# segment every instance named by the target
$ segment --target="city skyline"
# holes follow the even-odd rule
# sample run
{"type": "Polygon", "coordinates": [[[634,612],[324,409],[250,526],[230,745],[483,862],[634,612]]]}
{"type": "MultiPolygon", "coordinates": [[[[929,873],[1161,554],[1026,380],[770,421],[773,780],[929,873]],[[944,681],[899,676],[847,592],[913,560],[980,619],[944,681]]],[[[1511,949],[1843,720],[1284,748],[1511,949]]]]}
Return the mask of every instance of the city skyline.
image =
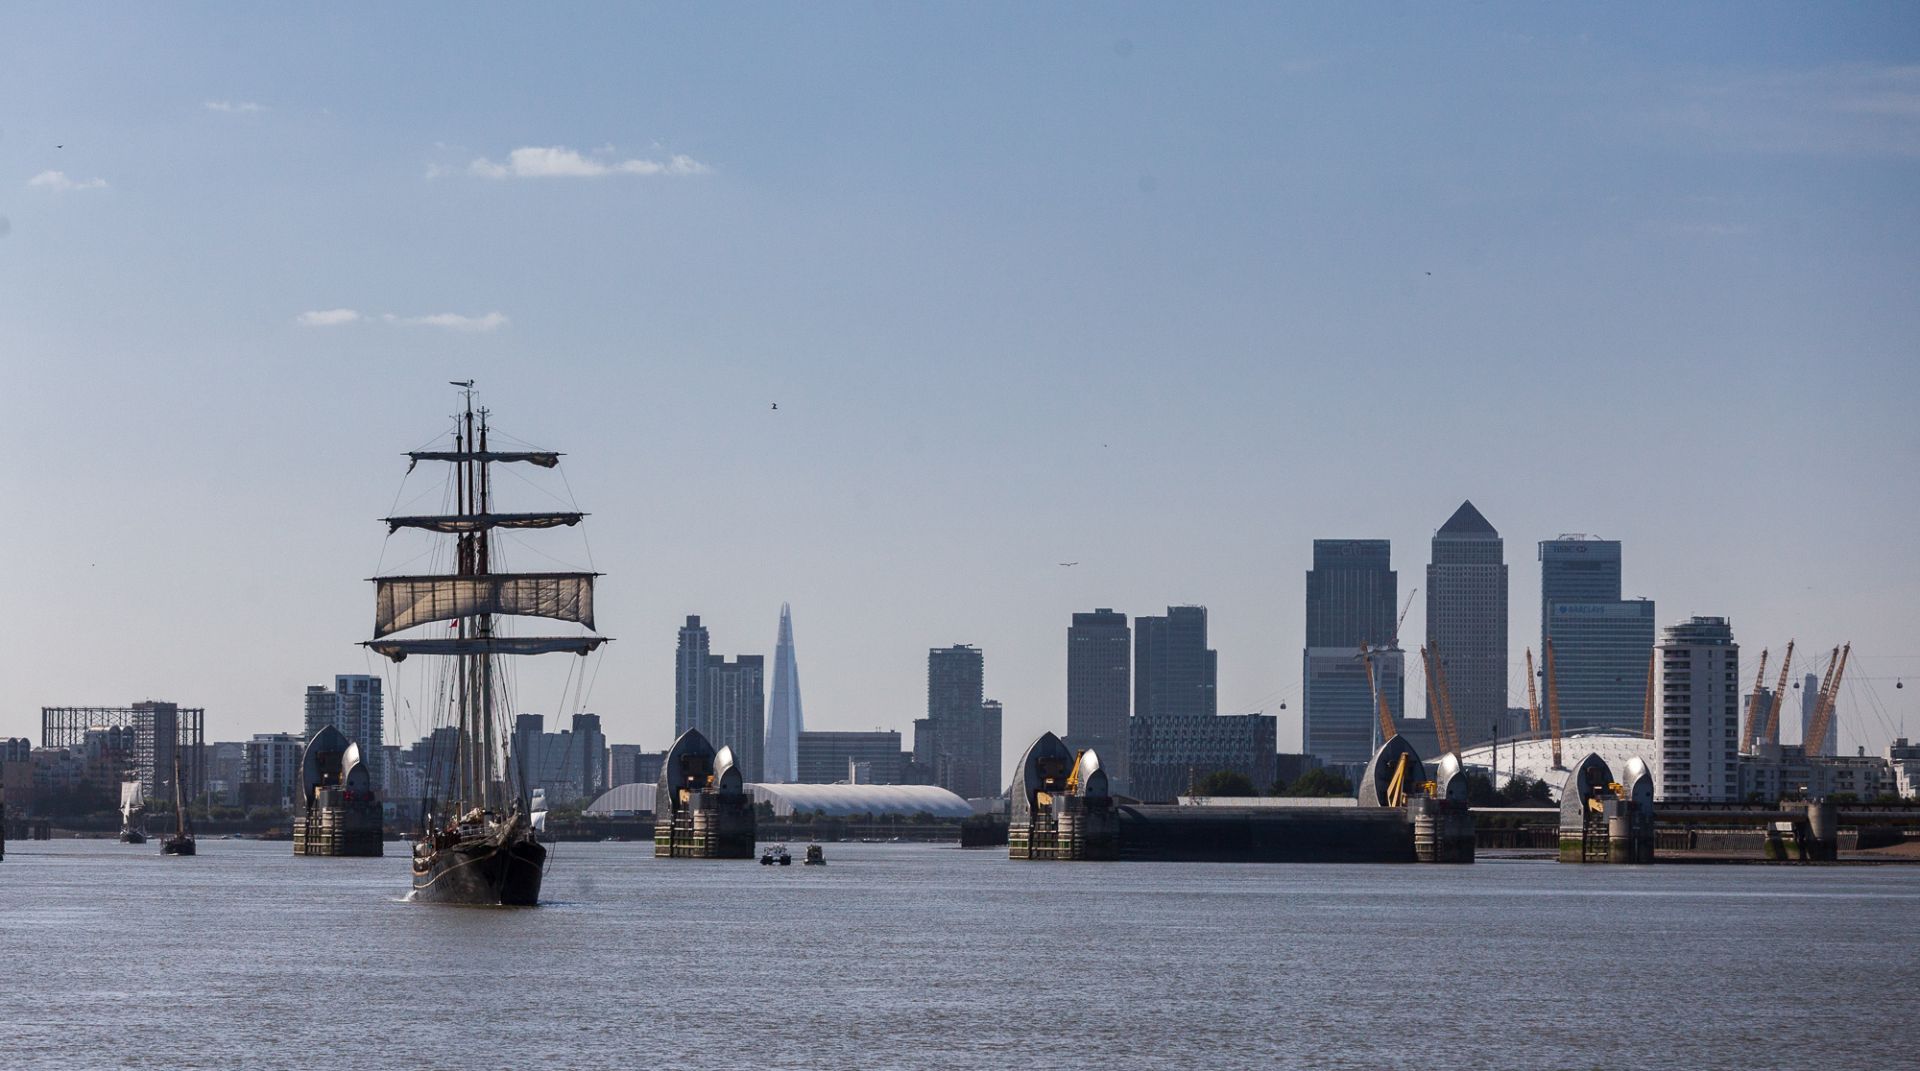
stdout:
{"type": "MultiPolygon", "coordinates": [[[[1920,449],[1913,171],[1920,148],[1910,34],[1873,11],[1771,8],[1741,16],[1500,8],[1410,12],[1392,19],[1119,9],[1007,12],[1015,33],[936,10],[905,26],[836,12],[767,13],[755,34],[668,11],[606,11],[588,34],[496,12],[504,50],[475,62],[427,10],[389,12],[375,43],[354,20],[292,11],[239,22],[205,12],[20,10],[0,61],[0,428],[7,499],[55,522],[10,526],[0,582],[0,735],[36,737],[40,707],[162,698],[203,708],[222,739],[293,727],[303,686],[344,673],[385,673],[358,650],[402,451],[427,439],[453,405],[445,380],[474,378],[503,432],[567,453],[563,478],[539,486],[592,507],[598,613],[610,636],[585,699],[613,739],[664,748],[672,716],[674,631],[694,611],[758,646],[782,601],[805,617],[809,729],[906,729],[922,707],[925,650],[962,639],[989,651],[1009,749],[1065,722],[1063,626],[1074,612],[1207,605],[1222,711],[1276,713],[1281,748],[1299,747],[1302,576],[1313,539],[1362,535],[1392,540],[1408,594],[1437,521],[1467,498],[1496,522],[1509,550],[1509,703],[1523,700],[1522,652],[1537,636],[1538,563],[1521,548],[1577,530],[1623,541],[1632,557],[1625,594],[1657,600],[1656,625],[1724,615],[1746,652],[1855,644],[1838,729],[1842,751],[1918,731],[1920,651],[1911,474],[1920,449]],[[1712,460],[1712,480],[1661,479],[1679,456],[1712,460]],[[909,56],[886,72],[846,58],[909,56]]],[[[521,670],[520,709],[567,716],[574,662],[553,655],[521,670]]],[[[388,690],[388,738],[416,739],[426,723],[417,690],[388,690]]],[[[1426,635],[1418,598],[1401,634],[1426,635]]]]}

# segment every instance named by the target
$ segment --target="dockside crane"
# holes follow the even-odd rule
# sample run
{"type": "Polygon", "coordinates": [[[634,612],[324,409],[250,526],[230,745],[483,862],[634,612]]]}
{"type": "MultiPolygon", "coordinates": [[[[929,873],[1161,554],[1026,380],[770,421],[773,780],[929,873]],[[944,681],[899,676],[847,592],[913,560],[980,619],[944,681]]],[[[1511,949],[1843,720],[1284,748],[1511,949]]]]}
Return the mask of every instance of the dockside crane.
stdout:
{"type": "Polygon", "coordinates": [[[1762,719],[1760,708],[1763,692],[1766,667],[1770,651],[1763,648],[1754,680],[1753,691],[1749,701],[1739,754],[1751,754],[1762,719]]]}
{"type": "Polygon", "coordinates": [[[1528,705],[1527,710],[1531,735],[1531,739],[1538,740],[1541,735],[1541,729],[1533,655],[1529,646],[1526,651],[1528,705]]]}
{"type": "Polygon", "coordinates": [[[1779,740],[1779,717],[1787,686],[1796,641],[1790,640],[1784,655],[1775,691],[1764,726],[1762,737],[1767,743],[1777,744],[1779,740]]]}
{"type": "Polygon", "coordinates": [[[1850,650],[1850,641],[1839,650],[1837,667],[1833,668],[1830,675],[1831,679],[1823,683],[1813,719],[1803,744],[1807,755],[1812,758],[1824,751],[1824,744],[1828,728],[1831,723],[1839,688],[1845,672],[1850,650]]]}
{"type": "Polygon", "coordinates": [[[1554,652],[1551,638],[1544,642],[1546,685],[1551,743],[1552,769],[1557,771],[1565,769],[1562,759],[1561,732],[1561,720],[1558,707],[1554,652]]]}
{"type": "Polygon", "coordinates": [[[1378,686],[1369,647],[1363,643],[1360,648],[1361,656],[1365,666],[1369,686],[1377,702],[1378,718],[1382,744],[1398,733],[1385,694],[1378,686]]]}

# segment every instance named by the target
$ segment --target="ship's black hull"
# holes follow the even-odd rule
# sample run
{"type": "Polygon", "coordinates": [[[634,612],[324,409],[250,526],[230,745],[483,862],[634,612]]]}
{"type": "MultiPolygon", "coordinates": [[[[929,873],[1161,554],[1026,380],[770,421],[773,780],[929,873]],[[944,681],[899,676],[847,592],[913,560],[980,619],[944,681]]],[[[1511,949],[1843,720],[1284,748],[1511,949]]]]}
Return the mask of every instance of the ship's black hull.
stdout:
{"type": "Polygon", "coordinates": [[[162,855],[191,856],[196,855],[196,843],[191,837],[172,837],[163,842],[161,849],[162,855]]]}
{"type": "Polygon", "coordinates": [[[121,842],[128,844],[137,845],[146,843],[147,839],[146,835],[138,830],[127,829],[122,831],[119,838],[121,842]]]}
{"type": "Polygon", "coordinates": [[[531,837],[514,837],[501,842],[482,840],[459,844],[414,857],[413,868],[414,899],[425,902],[485,906],[537,906],[547,851],[531,837]]]}

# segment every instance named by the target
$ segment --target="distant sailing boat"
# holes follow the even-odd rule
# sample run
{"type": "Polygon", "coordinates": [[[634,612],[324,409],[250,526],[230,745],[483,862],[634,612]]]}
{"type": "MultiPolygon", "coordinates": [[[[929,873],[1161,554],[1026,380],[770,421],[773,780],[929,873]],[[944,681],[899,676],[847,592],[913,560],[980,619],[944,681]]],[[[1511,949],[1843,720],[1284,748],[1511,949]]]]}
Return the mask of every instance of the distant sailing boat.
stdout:
{"type": "Polygon", "coordinates": [[[375,638],[364,645],[397,662],[416,653],[451,659],[445,692],[450,698],[449,722],[456,728],[450,799],[441,802],[445,813],[428,816],[413,851],[412,870],[415,899],[458,904],[529,906],[537,904],[547,853],[537,841],[525,783],[511,787],[499,759],[509,738],[496,656],[569,652],[585,656],[605,642],[605,636],[524,637],[495,634],[495,616],[533,616],[577,623],[593,630],[593,573],[496,573],[491,570],[493,529],[541,529],[579,523],[580,512],[492,513],[490,464],[527,463],[544,468],[556,467],[560,454],[542,451],[497,451],[489,448],[488,409],[472,409],[472,381],[454,382],[465,390],[466,410],[455,431],[452,451],[411,451],[410,461],[443,461],[453,464],[453,514],[386,518],[390,533],[404,527],[456,537],[456,570],[450,575],[377,576],[375,638]],[[424,625],[448,626],[453,625],[453,636],[394,639],[390,635],[424,625]]]}
{"type": "Polygon", "coordinates": [[[183,790],[181,784],[181,770],[178,745],[174,749],[173,783],[175,799],[176,832],[162,842],[161,852],[165,855],[187,856],[196,855],[196,843],[190,827],[183,790]]]}
{"type": "Polygon", "coordinates": [[[136,823],[136,816],[143,817],[145,807],[142,782],[136,778],[122,783],[121,808],[123,823],[119,838],[124,844],[144,844],[147,839],[145,832],[136,823]]]}

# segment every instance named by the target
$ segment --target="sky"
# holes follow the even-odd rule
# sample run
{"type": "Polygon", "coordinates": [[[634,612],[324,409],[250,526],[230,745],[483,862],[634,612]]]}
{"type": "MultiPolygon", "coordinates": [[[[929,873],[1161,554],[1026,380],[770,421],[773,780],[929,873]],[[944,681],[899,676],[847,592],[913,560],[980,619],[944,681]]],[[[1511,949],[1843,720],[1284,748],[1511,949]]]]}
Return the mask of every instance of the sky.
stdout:
{"type": "MultiPolygon", "coordinates": [[[[604,657],[547,656],[516,671],[518,710],[601,713],[610,740],[663,747],[671,738],[675,631],[700,613],[717,652],[772,654],[780,604],[791,602],[808,726],[902,729],[924,713],[926,649],[968,642],[984,649],[987,694],[1006,704],[1006,762],[1042,730],[1064,731],[1065,631],[1074,610],[1208,605],[1222,711],[1278,714],[1281,748],[1298,747],[1304,580],[1314,538],[1391,538],[1402,599],[1423,583],[1430,535],[1467,498],[1501,531],[1510,568],[1513,703],[1523,702],[1522,648],[1538,634],[1536,542],[1576,531],[1624,541],[1626,594],[1656,599],[1660,624],[1724,614],[1746,653],[1855,644],[1839,718],[1843,749],[1920,733],[1920,299],[1920,16],[1910,4],[1738,5],[853,5],[507,7],[490,5],[9,5],[0,16],[0,609],[0,734],[39,737],[39,707],[169,699],[206,708],[209,740],[299,728],[304,686],[370,670],[371,576],[416,553],[377,520],[436,487],[400,455],[444,433],[468,377],[502,433],[568,454],[561,474],[502,478],[500,509],[579,502],[583,529],[514,535],[513,565],[596,567],[604,657]]],[[[421,733],[431,690],[411,661],[390,682],[389,738],[421,733]]],[[[1402,635],[1422,636],[1424,599],[1415,597],[1402,635]]]]}

